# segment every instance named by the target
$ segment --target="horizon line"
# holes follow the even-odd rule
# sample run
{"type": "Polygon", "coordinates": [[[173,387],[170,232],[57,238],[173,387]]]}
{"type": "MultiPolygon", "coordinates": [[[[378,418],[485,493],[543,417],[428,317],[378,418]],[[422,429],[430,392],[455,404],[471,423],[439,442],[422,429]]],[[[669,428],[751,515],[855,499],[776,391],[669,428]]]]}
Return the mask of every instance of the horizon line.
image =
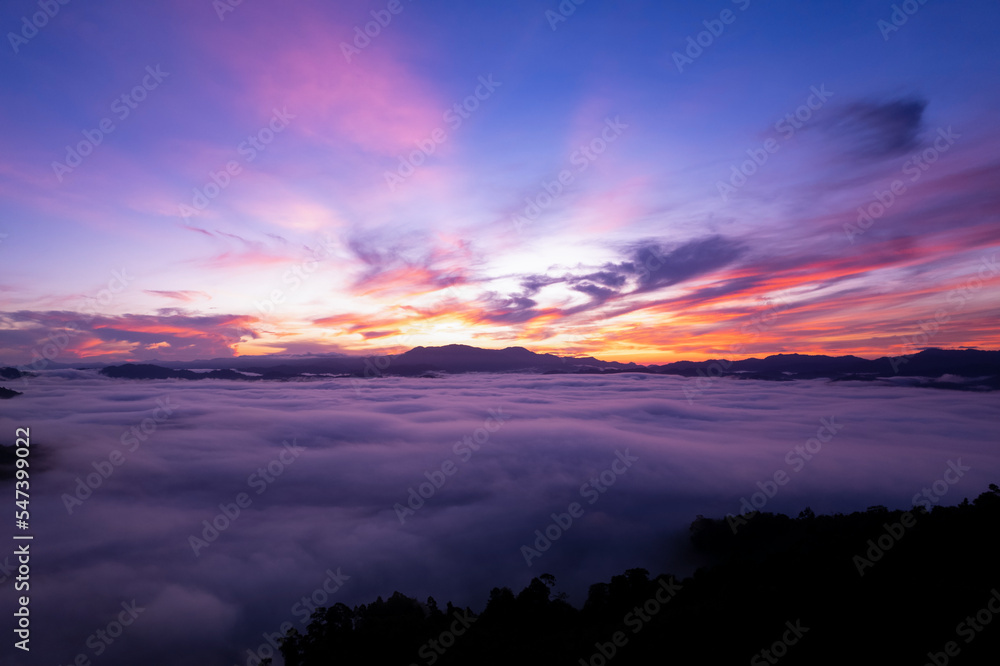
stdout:
{"type": "MultiPolygon", "coordinates": [[[[434,346],[419,345],[400,352],[359,354],[344,352],[293,354],[254,354],[225,357],[178,359],[138,359],[88,360],[82,359],[61,361],[57,359],[47,361],[46,366],[56,365],[61,366],[139,364],[176,363],[192,363],[200,361],[212,361],[262,359],[279,359],[340,358],[363,359],[377,357],[396,357],[418,349],[444,349],[448,347],[460,347],[485,351],[504,351],[514,349],[521,349],[540,356],[554,356],[561,359],[574,360],[591,359],[598,362],[645,367],[667,366],[677,363],[700,363],[723,360],[736,362],[757,359],[764,359],[776,356],[792,356],[838,358],[858,358],[871,361],[887,358],[910,357],[926,351],[957,351],[996,352],[1000,350],[982,349],[975,347],[949,348],[939,347],[923,347],[910,352],[894,355],[867,356],[856,354],[843,354],[825,353],[811,354],[781,351],[757,354],[743,357],[709,356],[699,359],[686,358],[660,363],[642,363],[634,361],[608,360],[595,356],[565,356],[549,351],[537,351],[518,345],[498,348],[477,346],[459,343],[434,346]]],[[[29,371],[43,369],[31,367],[32,363],[17,364],[0,360],[0,367],[29,371]]]]}

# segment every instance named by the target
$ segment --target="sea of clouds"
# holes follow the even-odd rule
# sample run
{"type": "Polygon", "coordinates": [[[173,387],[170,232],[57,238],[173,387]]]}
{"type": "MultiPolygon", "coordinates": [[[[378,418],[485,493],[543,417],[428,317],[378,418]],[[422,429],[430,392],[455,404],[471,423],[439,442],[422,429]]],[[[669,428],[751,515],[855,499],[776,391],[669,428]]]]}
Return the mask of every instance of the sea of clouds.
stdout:
{"type": "MultiPolygon", "coordinates": [[[[93,664],[244,664],[284,622],[304,631],[308,598],[354,606],[394,592],[482,609],[493,586],[521,588],[541,573],[552,573],[572,604],[582,605],[588,585],[633,567],[685,575],[700,563],[687,546],[688,527],[698,514],[716,518],[740,512],[742,499],[766,500],[763,510],[796,514],[808,505],[817,513],[862,510],[873,504],[906,509],[956,461],[969,468],[937,501],[953,505],[1000,480],[996,425],[1000,420],[1000,395],[821,380],[784,382],[717,380],[690,402],[682,389],[693,379],[639,374],[596,376],[474,374],[437,378],[338,379],[295,382],[118,381],[84,371],[50,371],[15,387],[25,394],[0,404],[0,443],[12,445],[16,427],[30,427],[32,447],[31,660],[11,649],[10,630],[2,650],[15,663],[71,664],[81,653],[93,664]],[[553,528],[552,514],[567,514],[577,504],[568,527],[553,528]],[[110,644],[95,632],[118,633],[117,620],[132,620],[110,644]],[[220,518],[220,505],[240,505],[239,516],[220,518]],[[769,485],[779,470],[788,475],[784,486],[769,485]],[[213,534],[203,521],[226,527],[213,534]]],[[[0,605],[9,627],[15,596],[12,577],[0,570],[0,605]]],[[[0,550],[0,566],[11,566],[13,547],[0,550]]]]}

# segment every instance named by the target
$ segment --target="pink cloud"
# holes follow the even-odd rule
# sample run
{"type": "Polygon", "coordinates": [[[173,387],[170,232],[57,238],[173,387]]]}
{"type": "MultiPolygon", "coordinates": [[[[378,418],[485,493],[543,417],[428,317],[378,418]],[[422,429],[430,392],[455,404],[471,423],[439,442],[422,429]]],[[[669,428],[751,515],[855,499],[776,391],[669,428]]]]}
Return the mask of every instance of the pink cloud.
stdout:
{"type": "MultiPolygon", "coordinates": [[[[293,122],[294,131],[332,145],[353,144],[363,150],[391,155],[416,141],[441,124],[445,105],[427,92],[428,84],[420,81],[412,69],[403,64],[422,48],[404,37],[402,30],[393,33],[390,26],[360,54],[347,63],[339,42],[352,40],[354,24],[370,19],[366,14],[339,10],[338,18],[331,18],[328,11],[298,6],[296,21],[282,21],[288,9],[272,10],[270,15],[237,30],[218,32],[213,25],[212,40],[205,40],[213,56],[231,71],[246,102],[259,111],[261,123],[269,117],[273,108],[285,109],[296,116],[293,122]],[[277,50],[260,47],[274,42],[283,46],[277,50]],[[307,19],[301,15],[312,11],[307,19]]],[[[396,21],[406,20],[403,13],[396,21]]]]}

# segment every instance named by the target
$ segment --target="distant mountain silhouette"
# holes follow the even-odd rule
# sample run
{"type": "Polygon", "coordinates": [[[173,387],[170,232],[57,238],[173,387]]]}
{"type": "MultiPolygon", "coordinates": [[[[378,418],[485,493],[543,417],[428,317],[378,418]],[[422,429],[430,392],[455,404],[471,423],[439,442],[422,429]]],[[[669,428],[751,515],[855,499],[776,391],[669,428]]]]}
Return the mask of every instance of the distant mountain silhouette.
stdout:
{"type": "Polygon", "coordinates": [[[113,378],[136,379],[166,379],[173,378],[191,380],[207,379],[252,380],[259,379],[259,377],[248,376],[236,371],[227,369],[218,370],[202,373],[198,373],[187,370],[177,370],[149,364],[128,364],[117,366],[110,366],[99,370],[100,374],[113,378]]]}
{"type": "Polygon", "coordinates": [[[448,345],[440,347],[417,347],[402,354],[370,357],[336,355],[293,358],[285,357],[262,357],[156,364],[128,364],[103,368],[100,372],[109,377],[133,379],[229,379],[233,380],[288,379],[312,376],[348,376],[370,378],[382,376],[434,376],[438,373],[492,372],[558,374],[604,374],[636,372],[712,378],[723,377],[777,381],[824,378],[837,381],[906,378],[903,383],[939,388],[970,390],[1000,389],[1000,351],[930,349],[905,357],[886,357],[870,360],[854,356],[833,357],[822,355],[778,354],[761,359],[686,361],[647,366],[595,359],[590,357],[577,358],[535,353],[522,347],[485,349],[464,345],[448,345]],[[176,365],[204,369],[215,367],[213,371],[197,373],[176,365]]]}
{"type": "MultiPolygon", "coordinates": [[[[4,367],[0,369],[0,378],[9,379],[20,379],[35,376],[31,373],[24,372],[12,367],[4,367]]],[[[22,393],[5,387],[0,387],[0,399],[10,399],[23,394],[22,393]]]]}
{"type": "Polygon", "coordinates": [[[886,357],[870,360],[854,356],[833,357],[820,355],[780,354],[761,359],[755,358],[734,361],[724,360],[713,360],[698,362],[684,361],[648,368],[654,372],[695,377],[729,376],[738,378],[784,381],[796,379],[825,378],[836,380],[860,380],[865,381],[896,376],[931,378],[920,385],[954,389],[1000,389],[1000,352],[996,351],[928,349],[915,354],[899,357],[886,357]],[[949,382],[947,375],[978,381],[949,382]]]}
{"type": "Polygon", "coordinates": [[[623,370],[640,368],[635,364],[602,361],[592,358],[573,358],[561,357],[551,354],[538,354],[521,347],[510,347],[499,350],[484,349],[465,345],[454,344],[440,347],[417,347],[393,358],[388,373],[409,374],[426,371],[438,371],[455,373],[468,372],[483,372],[568,371],[577,372],[591,368],[595,370],[623,370]]]}
{"type": "MultiPolygon", "coordinates": [[[[376,357],[365,357],[340,355],[296,358],[280,357],[261,357],[185,362],[158,362],[154,364],[128,364],[104,368],[99,372],[110,377],[137,379],[154,379],[177,378],[186,379],[223,378],[217,373],[235,368],[260,375],[262,379],[286,379],[312,375],[352,376],[369,378],[388,375],[405,376],[429,375],[433,373],[500,372],[566,372],[643,371],[644,367],[633,364],[602,361],[591,358],[570,358],[532,352],[519,346],[499,350],[485,349],[464,345],[449,345],[440,347],[417,347],[401,354],[376,357]],[[210,373],[195,373],[184,368],[220,368],[210,373]]],[[[258,379],[234,372],[230,379],[258,379]]]]}

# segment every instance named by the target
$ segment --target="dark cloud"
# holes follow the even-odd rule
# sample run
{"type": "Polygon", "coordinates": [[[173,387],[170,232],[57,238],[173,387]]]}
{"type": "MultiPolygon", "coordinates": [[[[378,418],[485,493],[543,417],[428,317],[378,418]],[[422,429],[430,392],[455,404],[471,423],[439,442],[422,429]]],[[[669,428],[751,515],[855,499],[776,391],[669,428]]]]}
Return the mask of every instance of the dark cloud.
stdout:
{"type": "Polygon", "coordinates": [[[515,324],[529,321],[540,314],[535,308],[538,302],[524,295],[502,296],[492,293],[485,296],[486,313],[482,316],[484,320],[499,323],[515,324]]]}
{"type": "Polygon", "coordinates": [[[379,331],[365,331],[360,334],[366,339],[375,339],[399,334],[401,332],[398,330],[383,330],[379,331]]]}
{"type": "Polygon", "coordinates": [[[744,254],[745,249],[742,243],[719,236],[714,236],[696,240],[667,250],[655,243],[649,242],[639,244],[632,249],[632,261],[628,264],[636,276],[638,284],[633,293],[649,292],[677,284],[722,268],[732,263],[744,254]]]}
{"type": "Polygon", "coordinates": [[[625,285],[628,276],[612,271],[601,271],[583,276],[584,279],[593,281],[610,287],[619,288],[625,285]]]}
{"type": "Polygon", "coordinates": [[[541,275],[534,275],[523,278],[522,283],[523,292],[528,296],[533,296],[544,287],[554,284],[565,283],[566,277],[561,277],[541,275]]]}
{"type": "Polygon", "coordinates": [[[397,261],[402,254],[402,246],[387,246],[383,239],[370,236],[357,234],[347,239],[347,247],[357,259],[367,266],[374,269],[381,269],[397,261]]]}
{"type": "Polygon", "coordinates": [[[927,101],[920,99],[901,99],[883,103],[865,102],[856,102],[833,112],[833,117],[822,125],[841,145],[846,152],[864,158],[874,159],[890,157],[906,153],[917,147],[927,101]]]}
{"type": "Polygon", "coordinates": [[[127,314],[116,316],[97,315],[68,311],[21,311],[2,314],[5,328],[0,328],[0,349],[18,349],[18,353],[5,355],[6,362],[16,364],[30,361],[30,349],[40,350],[54,344],[57,350],[55,361],[67,362],[85,357],[89,360],[101,360],[99,347],[93,347],[94,342],[122,342],[138,345],[107,352],[107,360],[130,358],[147,359],[190,359],[234,356],[232,346],[246,336],[255,337],[256,317],[240,315],[195,315],[176,309],[155,316],[127,314]],[[16,324],[31,324],[27,328],[16,324]]]}
{"type": "MultiPolygon", "coordinates": [[[[558,283],[568,284],[571,290],[590,296],[589,302],[557,311],[562,316],[569,316],[590,310],[628,296],[651,292],[681,283],[722,268],[732,263],[744,255],[746,247],[740,242],[718,236],[711,236],[682,244],[671,246],[652,240],[643,241],[624,248],[625,258],[620,262],[606,264],[595,271],[592,267],[579,276],[570,273],[560,276],[536,275],[522,277],[523,293],[507,296],[492,294],[486,299],[484,320],[500,323],[519,323],[528,321],[541,314],[532,298],[543,287],[558,283]]],[[[624,306],[623,312],[638,306],[624,306]]]]}
{"type": "Polygon", "coordinates": [[[572,289],[590,296],[596,301],[602,302],[619,293],[616,290],[586,282],[581,282],[572,286],[572,289]]]}

